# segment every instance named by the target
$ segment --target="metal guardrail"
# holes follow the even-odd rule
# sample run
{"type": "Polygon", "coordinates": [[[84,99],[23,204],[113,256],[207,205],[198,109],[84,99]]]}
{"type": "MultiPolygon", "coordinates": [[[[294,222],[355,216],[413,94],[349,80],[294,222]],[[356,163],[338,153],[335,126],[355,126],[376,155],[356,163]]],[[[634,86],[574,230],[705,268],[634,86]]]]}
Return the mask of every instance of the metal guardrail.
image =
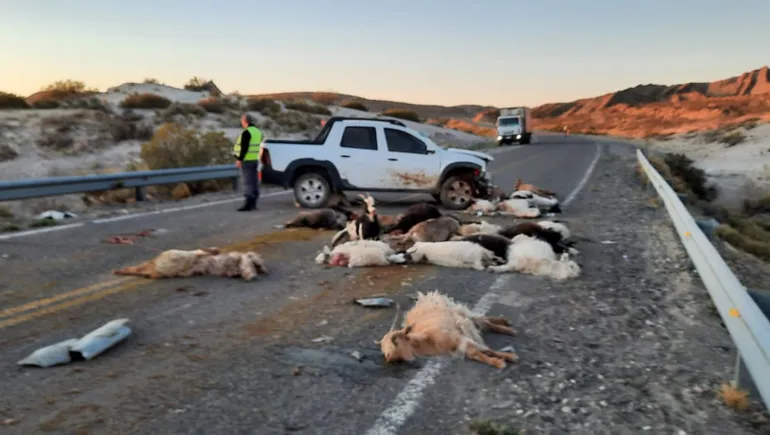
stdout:
{"type": "Polygon", "coordinates": [[[144,201],[144,188],[148,186],[229,178],[233,180],[234,189],[238,189],[239,170],[233,165],[208,166],[168,169],[79,176],[56,177],[9,181],[0,181],[0,201],[5,201],[98,191],[102,191],[126,188],[135,188],[137,201],[144,201]]]}
{"type": "Polygon", "coordinates": [[[672,188],[650,163],[641,151],[637,148],[637,157],[649,180],[663,200],[685,248],[697,270],[738,350],[735,374],[733,383],[741,388],[753,390],[761,396],[766,408],[770,410],[770,321],[746,289],[740,282],[702,231],[672,188]],[[754,385],[747,385],[749,380],[742,372],[745,368],[749,373],[754,385]]]}

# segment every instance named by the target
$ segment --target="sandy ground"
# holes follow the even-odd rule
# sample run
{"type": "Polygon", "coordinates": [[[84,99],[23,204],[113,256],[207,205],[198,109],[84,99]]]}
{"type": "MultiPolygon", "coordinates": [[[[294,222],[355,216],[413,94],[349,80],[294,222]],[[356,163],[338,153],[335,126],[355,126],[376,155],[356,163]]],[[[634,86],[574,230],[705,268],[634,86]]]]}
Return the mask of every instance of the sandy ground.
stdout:
{"type": "Polygon", "coordinates": [[[646,141],[646,145],[650,150],[682,153],[694,160],[696,165],[704,170],[711,180],[720,187],[720,201],[728,205],[739,205],[743,198],[755,198],[759,195],[770,193],[770,124],[764,124],[750,130],[742,130],[748,136],[746,141],[730,147],[720,143],[707,143],[702,133],[697,135],[676,135],[665,141],[657,140],[646,141]]]}

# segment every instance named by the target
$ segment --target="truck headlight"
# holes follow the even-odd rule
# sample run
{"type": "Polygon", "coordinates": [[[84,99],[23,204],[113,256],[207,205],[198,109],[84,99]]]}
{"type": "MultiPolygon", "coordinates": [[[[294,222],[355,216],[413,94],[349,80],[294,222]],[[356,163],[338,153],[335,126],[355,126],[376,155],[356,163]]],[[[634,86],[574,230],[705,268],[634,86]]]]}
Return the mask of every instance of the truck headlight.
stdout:
{"type": "Polygon", "coordinates": [[[521,135],[520,134],[516,136],[517,139],[521,139],[521,135]]]}
{"type": "Polygon", "coordinates": [[[497,140],[501,140],[504,138],[502,136],[498,135],[497,138],[497,140]]]}

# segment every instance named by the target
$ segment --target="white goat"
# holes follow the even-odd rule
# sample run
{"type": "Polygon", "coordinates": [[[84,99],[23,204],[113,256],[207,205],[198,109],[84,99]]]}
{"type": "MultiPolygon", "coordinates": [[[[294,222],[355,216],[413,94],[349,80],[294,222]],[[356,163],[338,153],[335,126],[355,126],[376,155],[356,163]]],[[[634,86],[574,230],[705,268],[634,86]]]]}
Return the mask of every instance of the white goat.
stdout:
{"type": "Polygon", "coordinates": [[[544,220],[537,223],[544,229],[549,229],[560,233],[562,237],[562,240],[568,239],[571,237],[571,233],[565,224],[561,222],[557,222],[553,221],[544,220]]]}
{"type": "Polygon", "coordinates": [[[558,260],[551,246],[546,242],[526,235],[521,234],[514,237],[508,251],[507,263],[499,266],[490,266],[488,270],[495,273],[518,272],[542,276],[549,276],[558,280],[562,280],[579,276],[581,269],[577,263],[569,259],[569,254],[565,253],[558,260]]]}
{"type": "Polygon", "coordinates": [[[458,232],[462,236],[479,233],[490,234],[498,234],[502,228],[500,225],[492,224],[483,220],[478,223],[469,223],[461,225],[458,232]]]}
{"type": "Polygon", "coordinates": [[[521,199],[515,198],[502,201],[496,206],[501,215],[512,215],[519,218],[534,218],[539,217],[541,213],[539,209],[535,207],[531,207],[529,201],[526,199],[521,199]]]}
{"type": "Polygon", "coordinates": [[[501,264],[506,261],[497,257],[492,252],[475,243],[464,241],[446,241],[444,242],[418,242],[406,251],[405,260],[416,263],[425,262],[439,266],[461,268],[470,268],[481,271],[486,270],[487,266],[494,263],[501,264]]]}
{"type": "Polygon", "coordinates": [[[346,266],[350,268],[357,267],[380,266],[386,266],[392,264],[400,264],[406,261],[403,254],[396,254],[394,250],[386,243],[381,241],[367,240],[358,240],[344,243],[337,246],[330,250],[328,246],[324,246],[323,251],[317,255],[315,259],[316,263],[321,264],[327,263],[334,266],[346,266]]]}
{"type": "Polygon", "coordinates": [[[490,215],[494,213],[497,209],[498,205],[496,201],[492,201],[474,198],[472,204],[468,208],[464,210],[465,213],[476,214],[478,211],[485,215],[490,215]]]}
{"type": "Polygon", "coordinates": [[[510,199],[527,199],[531,207],[532,206],[547,211],[560,212],[559,203],[558,199],[554,197],[544,197],[530,191],[520,190],[514,192],[510,195],[510,199]]]}

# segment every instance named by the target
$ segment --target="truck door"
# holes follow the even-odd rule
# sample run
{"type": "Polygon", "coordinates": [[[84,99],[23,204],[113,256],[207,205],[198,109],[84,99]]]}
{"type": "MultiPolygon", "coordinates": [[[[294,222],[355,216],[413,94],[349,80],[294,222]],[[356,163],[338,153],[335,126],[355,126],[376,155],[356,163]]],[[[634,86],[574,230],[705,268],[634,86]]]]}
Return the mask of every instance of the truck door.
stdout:
{"type": "Polygon", "coordinates": [[[405,130],[387,126],[383,130],[384,142],[387,147],[387,166],[385,171],[387,175],[387,185],[392,189],[415,190],[428,190],[434,188],[439,179],[441,166],[439,157],[434,150],[430,150],[424,141],[405,130]]]}
{"type": "Polygon", "coordinates": [[[378,149],[377,130],[374,126],[346,126],[341,136],[338,150],[339,154],[335,159],[341,178],[356,188],[365,189],[383,188],[382,184],[381,166],[382,154],[378,149]]]}

